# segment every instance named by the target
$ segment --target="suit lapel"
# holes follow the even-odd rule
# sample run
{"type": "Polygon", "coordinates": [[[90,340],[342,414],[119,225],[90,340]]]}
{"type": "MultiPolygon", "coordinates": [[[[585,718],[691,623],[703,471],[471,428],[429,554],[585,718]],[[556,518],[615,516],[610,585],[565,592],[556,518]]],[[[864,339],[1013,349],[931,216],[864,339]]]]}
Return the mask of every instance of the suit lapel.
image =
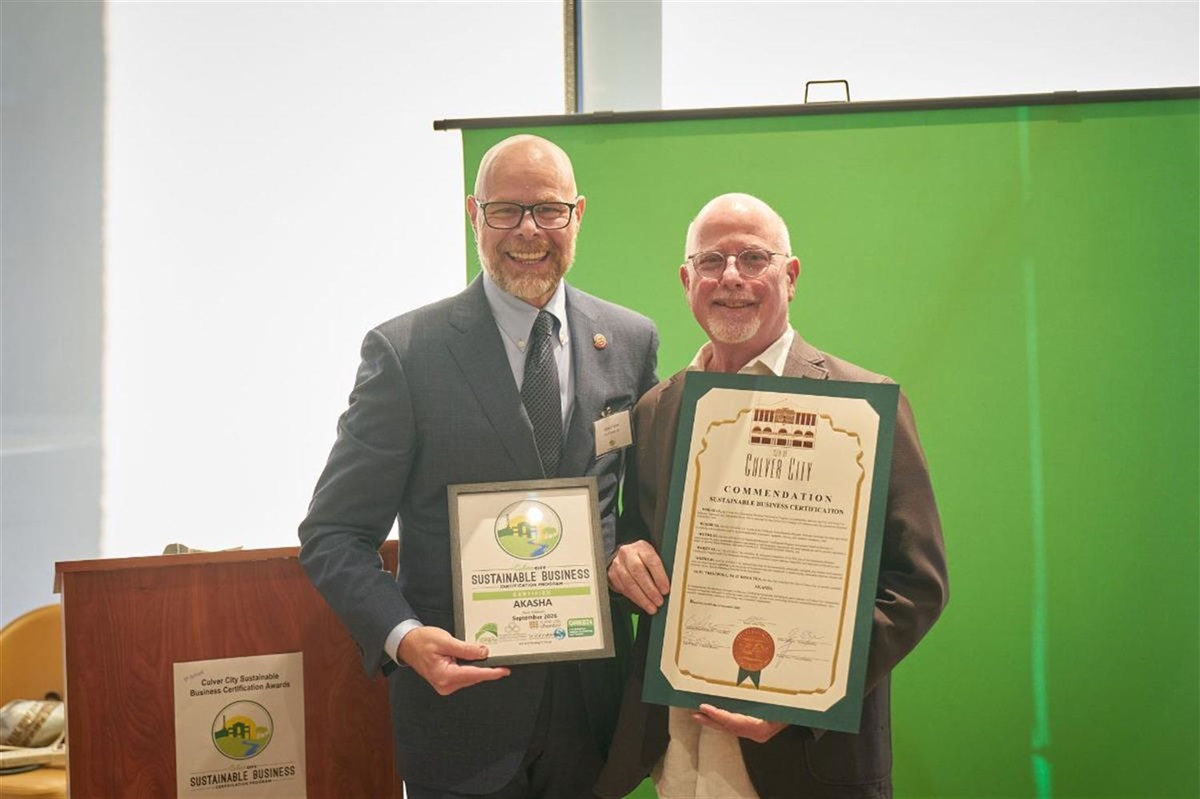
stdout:
{"type": "Polygon", "coordinates": [[[568,285],[567,290],[567,315],[570,334],[571,366],[574,384],[574,405],[564,443],[563,459],[560,466],[561,476],[586,474],[589,466],[595,459],[594,436],[593,426],[605,400],[606,380],[600,351],[593,346],[593,336],[598,333],[606,334],[610,339],[613,333],[602,329],[603,321],[599,318],[598,309],[568,285]]]}
{"type": "Polygon", "coordinates": [[[786,359],[783,372],[784,376],[795,377],[806,377],[814,379],[827,379],[829,374],[824,365],[824,355],[805,341],[796,333],[786,359]]]}
{"type": "MultiPolygon", "coordinates": [[[[684,371],[673,376],[660,395],[652,416],[644,429],[645,434],[653,438],[654,467],[653,472],[658,493],[655,499],[654,535],[661,536],[665,523],[666,508],[669,503],[670,484],[684,383],[684,371]]],[[[661,540],[655,540],[655,545],[661,545],[661,540]]]]}
{"type": "Polygon", "coordinates": [[[477,398],[484,414],[491,424],[509,456],[517,464],[519,472],[540,476],[541,468],[529,420],[519,395],[497,326],[488,306],[481,279],[477,277],[457,298],[451,309],[449,323],[461,336],[450,340],[448,348],[466,382],[477,398]]]}

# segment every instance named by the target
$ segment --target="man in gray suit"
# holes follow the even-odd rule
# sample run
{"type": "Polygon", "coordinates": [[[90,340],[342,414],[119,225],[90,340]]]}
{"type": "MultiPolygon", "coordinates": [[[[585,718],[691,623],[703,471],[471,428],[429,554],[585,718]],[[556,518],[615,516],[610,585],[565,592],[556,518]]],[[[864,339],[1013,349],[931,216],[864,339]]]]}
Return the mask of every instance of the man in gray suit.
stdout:
{"type": "MultiPolygon", "coordinates": [[[[650,625],[647,617],[639,626],[616,735],[596,793],[602,796],[623,796],[651,773],[662,799],[781,797],[800,799],[891,796],[889,673],[933,624],[947,600],[947,577],[942,533],[927,468],[908,401],[902,394],[895,429],[881,563],[877,587],[863,711],[858,735],[825,731],[761,720],[702,703],[698,711],[644,704],[641,697],[650,625]]],[[[730,194],[708,202],[691,225],[680,275],[692,313],[710,338],[694,359],[690,369],[871,382],[888,379],[810,347],[789,325],[788,311],[801,265],[791,252],[786,224],[772,208],[750,195],[730,194]]],[[[638,402],[634,416],[637,452],[627,479],[619,546],[608,571],[610,586],[650,616],[662,606],[670,584],[658,552],[662,539],[683,384],[682,372],[655,387],[638,402]]]]}
{"type": "Polygon", "coordinates": [[[594,423],[630,407],[655,381],[657,334],[649,319],[571,288],[562,279],[572,262],[586,198],[578,196],[570,159],[556,145],[535,136],[516,136],[499,143],[483,156],[468,207],[483,271],[462,293],[388,321],[367,333],[349,406],[339,420],[338,435],[300,530],[301,564],[361,647],[367,673],[389,672],[397,761],[411,797],[565,797],[589,795],[612,734],[620,685],[613,659],[505,668],[471,665],[488,654],[486,647],[454,638],[447,485],[589,475],[597,477],[605,548],[613,552],[618,481],[625,458],[623,449],[596,449],[594,423]],[[397,518],[401,539],[399,579],[382,570],[378,550],[397,518]],[[531,403],[530,385],[547,389],[531,403]]]}

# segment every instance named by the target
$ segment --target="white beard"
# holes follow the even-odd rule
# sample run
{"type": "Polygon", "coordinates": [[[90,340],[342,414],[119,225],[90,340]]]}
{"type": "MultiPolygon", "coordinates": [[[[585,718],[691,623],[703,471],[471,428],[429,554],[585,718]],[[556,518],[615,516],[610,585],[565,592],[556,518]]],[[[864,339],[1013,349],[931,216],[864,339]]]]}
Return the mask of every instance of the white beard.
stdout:
{"type": "MultiPolygon", "coordinates": [[[[734,345],[743,343],[753,338],[761,329],[762,319],[757,306],[752,307],[748,314],[744,307],[741,312],[723,308],[715,304],[718,298],[713,298],[714,305],[708,309],[707,331],[713,340],[723,344],[734,345]]],[[[747,294],[738,294],[721,297],[720,302],[735,302],[754,303],[753,297],[747,294]]]]}
{"type": "Polygon", "coordinates": [[[756,316],[744,321],[709,318],[708,323],[708,332],[713,340],[723,344],[741,344],[753,338],[758,332],[761,326],[761,320],[756,316]]]}

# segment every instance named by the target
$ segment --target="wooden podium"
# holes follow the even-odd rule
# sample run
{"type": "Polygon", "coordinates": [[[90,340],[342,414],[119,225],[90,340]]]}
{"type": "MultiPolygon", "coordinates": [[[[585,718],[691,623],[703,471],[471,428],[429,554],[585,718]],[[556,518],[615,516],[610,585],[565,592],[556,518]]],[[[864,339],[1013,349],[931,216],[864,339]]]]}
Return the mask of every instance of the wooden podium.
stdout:
{"type": "MultiPolygon", "coordinates": [[[[386,680],[365,676],[358,648],[299,566],[297,547],[57,563],[55,589],[62,597],[65,650],[69,795],[76,798],[145,799],[177,795],[173,664],[180,662],[294,652],[303,652],[307,790],[308,798],[402,797],[401,779],[395,771],[386,680]]],[[[382,553],[389,568],[395,571],[396,541],[388,541],[382,553]]]]}

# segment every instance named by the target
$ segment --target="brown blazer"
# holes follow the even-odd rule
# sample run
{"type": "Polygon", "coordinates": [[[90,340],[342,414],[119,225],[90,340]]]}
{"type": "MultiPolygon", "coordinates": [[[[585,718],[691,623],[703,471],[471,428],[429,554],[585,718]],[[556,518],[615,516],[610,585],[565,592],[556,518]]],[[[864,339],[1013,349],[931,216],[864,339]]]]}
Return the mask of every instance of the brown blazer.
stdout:
{"type": "MultiPolygon", "coordinates": [[[[901,394],[896,423],[884,532],[860,730],[858,735],[790,726],[762,745],[742,738],[740,747],[751,780],[761,797],[835,798],[891,797],[890,671],[916,644],[937,619],[949,596],[943,537],[927,467],[908,400],[901,394]]],[[[637,404],[634,415],[637,452],[626,479],[625,505],[618,532],[618,544],[646,538],[657,548],[661,546],[671,474],[671,463],[682,394],[683,372],[649,390],[637,404]]],[[[644,779],[664,754],[669,737],[667,707],[641,702],[650,625],[644,616],[639,624],[614,741],[596,789],[601,798],[627,795],[644,779]]],[[[783,372],[787,376],[866,382],[891,382],[887,378],[816,350],[796,335],[783,372]]]]}

